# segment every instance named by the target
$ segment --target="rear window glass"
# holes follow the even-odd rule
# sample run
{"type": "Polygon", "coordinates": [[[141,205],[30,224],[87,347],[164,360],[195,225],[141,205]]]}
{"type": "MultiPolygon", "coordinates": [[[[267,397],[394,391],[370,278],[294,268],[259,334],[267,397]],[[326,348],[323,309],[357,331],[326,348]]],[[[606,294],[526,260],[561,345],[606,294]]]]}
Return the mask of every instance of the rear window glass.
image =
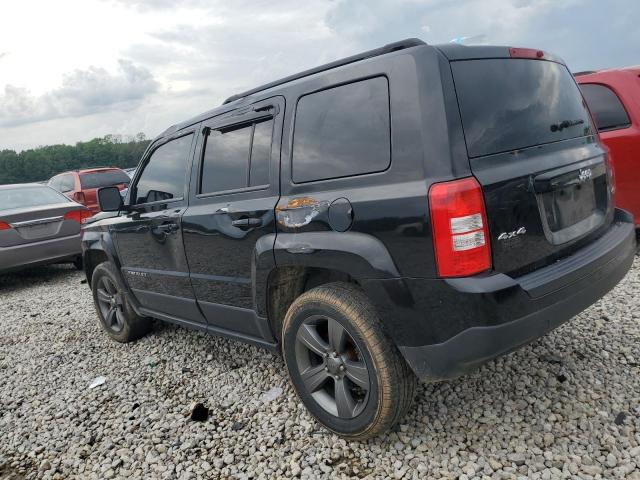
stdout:
{"type": "Polygon", "coordinates": [[[612,90],[605,86],[597,84],[584,84],[580,86],[591,111],[595,117],[595,121],[599,130],[611,130],[625,128],[630,125],[630,120],[627,113],[618,97],[612,90]]]}
{"type": "Polygon", "coordinates": [[[69,199],[60,193],[46,186],[39,187],[34,185],[33,187],[25,187],[4,189],[0,189],[0,211],[5,210],[9,210],[19,208],[25,208],[44,205],[70,202],[69,199]]]}
{"type": "Polygon", "coordinates": [[[117,185],[130,182],[130,177],[125,172],[117,170],[110,171],[104,171],[81,174],[80,177],[81,189],[91,189],[117,185]]]}
{"type": "Polygon", "coordinates": [[[298,102],[295,121],[292,164],[294,182],[298,183],[384,171],[390,165],[390,125],[388,84],[386,77],[377,77],[303,96],[298,102]]]}
{"type": "Polygon", "coordinates": [[[451,62],[469,157],[474,157],[513,150],[593,134],[589,113],[574,79],[566,67],[555,62],[523,59],[485,59],[451,62]]]}

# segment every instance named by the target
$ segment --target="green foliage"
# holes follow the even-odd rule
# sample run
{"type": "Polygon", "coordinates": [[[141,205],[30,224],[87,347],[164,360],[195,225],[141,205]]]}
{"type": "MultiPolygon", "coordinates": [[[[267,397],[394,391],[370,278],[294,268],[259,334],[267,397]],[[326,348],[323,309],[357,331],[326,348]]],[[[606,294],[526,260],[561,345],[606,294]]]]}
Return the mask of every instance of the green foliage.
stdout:
{"type": "Polygon", "coordinates": [[[57,173],[72,170],[102,166],[127,168],[136,166],[150,141],[146,139],[142,132],[133,137],[128,137],[124,139],[119,135],[109,135],[86,142],[78,142],[75,146],[65,145],[58,145],[44,146],[33,149],[25,150],[18,153],[12,150],[0,150],[0,184],[6,184],[48,180],[57,173]]]}

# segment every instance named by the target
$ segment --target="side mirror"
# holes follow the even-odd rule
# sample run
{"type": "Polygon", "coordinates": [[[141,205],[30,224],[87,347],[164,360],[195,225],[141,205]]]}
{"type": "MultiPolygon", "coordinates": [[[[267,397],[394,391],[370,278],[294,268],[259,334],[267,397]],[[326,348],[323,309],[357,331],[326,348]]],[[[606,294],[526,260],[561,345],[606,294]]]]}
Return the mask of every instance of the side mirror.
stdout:
{"type": "Polygon", "coordinates": [[[123,200],[117,187],[103,187],[98,190],[97,194],[98,198],[98,202],[101,210],[107,212],[115,212],[120,210],[123,206],[123,200]]]}

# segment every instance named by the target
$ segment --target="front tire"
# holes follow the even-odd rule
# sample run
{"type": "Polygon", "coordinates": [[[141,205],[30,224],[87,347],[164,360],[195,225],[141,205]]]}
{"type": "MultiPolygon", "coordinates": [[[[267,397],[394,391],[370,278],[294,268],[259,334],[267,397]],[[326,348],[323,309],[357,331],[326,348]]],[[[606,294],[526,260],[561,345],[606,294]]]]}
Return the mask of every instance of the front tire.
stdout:
{"type": "Polygon", "coordinates": [[[152,324],[152,320],[146,317],[142,317],[136,314],[119,285],[115,268],[108,262],[103,262],[94,269],[91,281],[91,286],[95,305],[100,325],[105,332],[114,340],[123,343],[127,343],[139,339],[150,331],[152,324]]]}
{"type": "Polygon", "coordinates": [[[344,283],[331,283],[309,290],[295,300],[285,316],[282,332],[282,347],[287,369],[296,392],[308,410],[325,428],[350,440],[363,440],[374,437],[388,430],[408,412],[414,396],[417,380],[394,345],[383,331],[381,322],[375,310],[363,292],[353,285],[344,283]]]}

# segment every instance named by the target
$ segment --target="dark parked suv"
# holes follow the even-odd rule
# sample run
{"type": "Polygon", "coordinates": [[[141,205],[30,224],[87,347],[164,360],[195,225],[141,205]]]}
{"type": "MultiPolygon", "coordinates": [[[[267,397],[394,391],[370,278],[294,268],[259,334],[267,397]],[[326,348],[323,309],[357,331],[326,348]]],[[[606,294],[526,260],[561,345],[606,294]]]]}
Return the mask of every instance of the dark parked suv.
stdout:
{"type": "Polygon", "coordinates": [[[295,390],[309,411],[327,428],[347,438],[362,439],[379,434],[401,419],[411,405],[417,378],[430,381],[456,377],[489,359],[538,338],[590,305],[612,288],[629,270],[635,251],[635,234],[631,215],[613,207],[608,162],[577,84],[561,60],[542,51],[501,47],[429,46],[418,40],[406,40],[295,75],[228,98],[222,106],[168,129],[153,141],[142,160],[124,202],[113,187],[99,191],[102,210],[118,212],[85,226],[83,244],[86,269],[103,329],[116,341],[132,341],[148,331],[152,317],[282,351],[295,390]]]}

